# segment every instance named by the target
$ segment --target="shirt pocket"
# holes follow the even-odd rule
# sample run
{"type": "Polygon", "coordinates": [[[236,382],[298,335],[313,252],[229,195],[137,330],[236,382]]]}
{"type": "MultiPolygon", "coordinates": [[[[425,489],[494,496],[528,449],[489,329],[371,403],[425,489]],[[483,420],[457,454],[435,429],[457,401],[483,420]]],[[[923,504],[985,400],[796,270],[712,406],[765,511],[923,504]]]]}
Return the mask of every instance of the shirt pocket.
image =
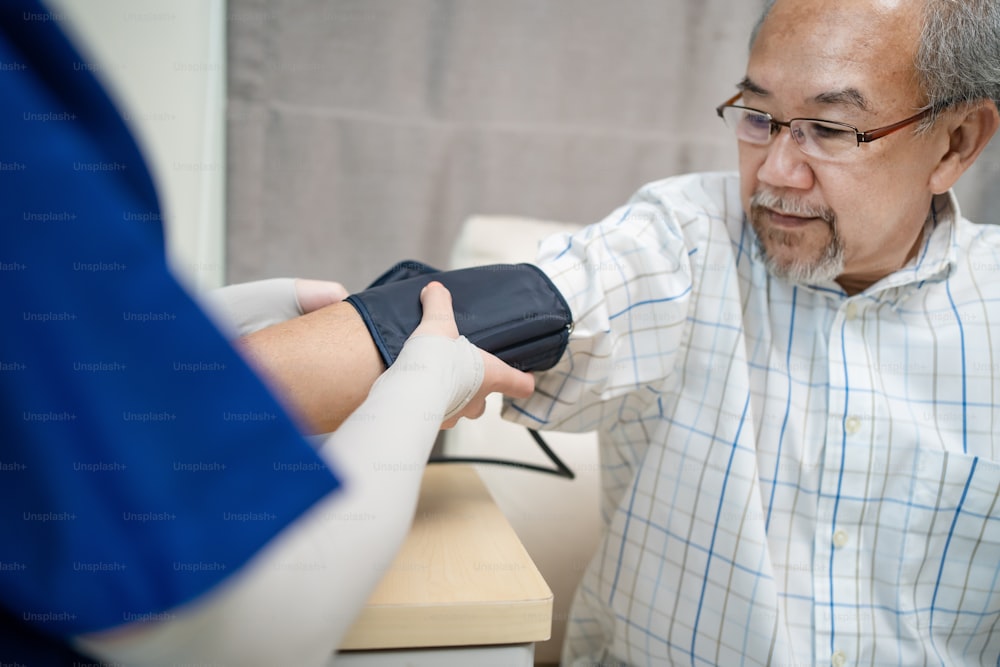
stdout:
{"type": "Polygon", "coordinates": [[[886,569],[898,557],[900,566],[897,590],[901,629],[908,626],[911,635],[930,639],[929,651],[949,663],[951,659],[979,664],[985,659],[995,665],[1000,649],[1000,490],[1000,463],[960,453],[921,449],[909,495],[893,519],[901,531],[903,548],[896,554],[883,554],[886,569]]]}

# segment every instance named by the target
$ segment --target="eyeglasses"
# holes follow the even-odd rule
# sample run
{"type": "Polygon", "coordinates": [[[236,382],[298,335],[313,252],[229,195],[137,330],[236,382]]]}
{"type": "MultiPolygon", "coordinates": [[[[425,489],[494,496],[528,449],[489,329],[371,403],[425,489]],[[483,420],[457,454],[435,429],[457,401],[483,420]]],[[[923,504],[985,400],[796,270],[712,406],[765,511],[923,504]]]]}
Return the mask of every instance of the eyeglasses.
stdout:
{"type": "Polygon", "coordinates": [[[852,149],[859,147],[862,143],[869,143],[895,132],[928,116],[935,108],[929,107],[910,117],[896,123],[866,132],[845,123],[809,118],[794,118],[786,122],[775,120],[769,113],[734,104],[744,93],[740,92],[716,108],[717,114],[734,133],[739,140],[756,145],[768,145],[780,131],[782,127],[787,127],[793,139],[804,154],[817,158],[831,161],[849,159],[852,149]]]}

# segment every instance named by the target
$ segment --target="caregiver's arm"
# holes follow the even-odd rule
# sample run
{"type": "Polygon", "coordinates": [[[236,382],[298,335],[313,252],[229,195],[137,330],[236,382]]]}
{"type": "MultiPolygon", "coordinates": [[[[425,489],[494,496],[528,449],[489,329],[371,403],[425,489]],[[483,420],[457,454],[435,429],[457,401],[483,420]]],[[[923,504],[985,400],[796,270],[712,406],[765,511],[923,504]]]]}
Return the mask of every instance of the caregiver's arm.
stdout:
{"type": "MultiPolygon", "coordinates": [[[[163,621],[125,624],[107,631],[77,637],[77,647],[114,664],[156,665],[213,664],[247,667],[268,667],[278,664],[316,667],[326,665],[404,541],[414,514],[424,467],[443,416],[462,412],[470,395],[478,396],[477,385],[495,373],[486,367],[489,357],[458,335],[451,313],[450,294],[441,286],[433,283],[423,293],[424,317],[393,366],[379,379],[362,405],[342,427],[328,437],[319,452],[345,479],[344,487],[326,497],[268,544],[253,560],[200,599],[162,615],[163,621]]],[[[506,391],[515,396],[526,397],[533,390],[533,376],[499,365],[506,391]]]]}

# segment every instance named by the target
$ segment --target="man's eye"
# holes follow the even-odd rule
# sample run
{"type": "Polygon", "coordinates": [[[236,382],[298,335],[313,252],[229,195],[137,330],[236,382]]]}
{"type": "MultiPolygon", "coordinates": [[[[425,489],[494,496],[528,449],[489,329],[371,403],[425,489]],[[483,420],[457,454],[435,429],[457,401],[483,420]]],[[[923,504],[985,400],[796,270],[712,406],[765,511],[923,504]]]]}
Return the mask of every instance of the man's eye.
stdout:
{"type": "Polygon", "coordinates": [[[770,123],[770,118],[764,114],[748,112],[744,117],[744,122],[756,129],[769,129],[770,123]]]}
{"type": "Polygon", "coordinates": [[[853,141],[855,137],[855,133],[847,128],[839,126],[814,122],[809,124],[809,133],[817,139],[824,140],[832,140],[853,141]]]}

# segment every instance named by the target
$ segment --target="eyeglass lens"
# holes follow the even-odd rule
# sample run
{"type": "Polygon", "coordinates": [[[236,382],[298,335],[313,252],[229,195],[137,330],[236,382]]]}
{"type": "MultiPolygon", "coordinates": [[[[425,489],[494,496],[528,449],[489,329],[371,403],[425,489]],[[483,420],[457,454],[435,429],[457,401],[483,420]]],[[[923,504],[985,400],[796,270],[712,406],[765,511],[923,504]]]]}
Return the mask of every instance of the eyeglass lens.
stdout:
{"type": "Polygon", "coordinates": [[[768,114],[750,109],[730,106],[722,108],[722,114],[725,124],[734,131],[739,140],[758,145],[767,145],[779,131],[782,126],[787,126],[793,138],[804,153],[818,157],[834,158],[856,148],[858,144],[856,132],[847,126],[817,120],[797,119],[786,124],[774,122],[768,114]]]}

